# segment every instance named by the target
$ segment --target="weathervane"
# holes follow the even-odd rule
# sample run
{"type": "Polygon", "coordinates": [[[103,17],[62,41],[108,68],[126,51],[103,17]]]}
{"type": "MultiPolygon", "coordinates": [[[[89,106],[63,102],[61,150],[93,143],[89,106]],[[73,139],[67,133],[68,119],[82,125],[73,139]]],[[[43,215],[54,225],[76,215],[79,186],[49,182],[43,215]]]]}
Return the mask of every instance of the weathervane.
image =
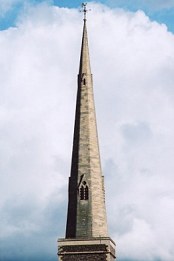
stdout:
{"type": "Polygon", "coordinates": [[[84,13],[84,21],[86,21],[86,16],[87,12],[91,10],[92,9],[88,9],[86,8],[87,4],[88,3],[82,3],[81,7],[82,5],[82,10],[80,11],[84,13]]]}

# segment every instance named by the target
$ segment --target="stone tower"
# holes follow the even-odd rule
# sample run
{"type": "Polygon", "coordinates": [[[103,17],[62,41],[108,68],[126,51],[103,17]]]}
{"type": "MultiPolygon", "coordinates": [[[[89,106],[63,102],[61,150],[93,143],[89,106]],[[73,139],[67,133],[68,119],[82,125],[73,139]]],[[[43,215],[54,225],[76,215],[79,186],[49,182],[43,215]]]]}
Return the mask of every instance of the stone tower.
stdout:
{"type": "Polygon", "coordinates": [[[90,64],[87,33],[86,20],[86,4],[83,4],[84,12],[84,20],[82,41],[79,72],[78,77],[78,86],[75,121],[73,146],[71,170],[71,174],[69,180],[69,196],[66,231],[66,238],[58,240],[58,255],[60,261],[94,261],[96,260],[111,261],[115,260],[115,243],[108,237],[106,214],[104,184],[104,177],[102,176],[99,151],[97,131],[95,111],[93,92],[93,84],[90,64]]]}

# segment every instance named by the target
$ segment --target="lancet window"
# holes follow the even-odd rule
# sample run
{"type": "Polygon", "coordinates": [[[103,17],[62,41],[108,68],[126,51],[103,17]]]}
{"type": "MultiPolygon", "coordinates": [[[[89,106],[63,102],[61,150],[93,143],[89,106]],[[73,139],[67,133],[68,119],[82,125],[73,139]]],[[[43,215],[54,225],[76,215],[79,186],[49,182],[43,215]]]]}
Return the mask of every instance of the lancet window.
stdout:
{"type": "Polygon", "coordinates": [[[85,181],[83,181],[80,187],[80,200],[88,200],[89,196],[89,190],[87,185],[85,181]]]}

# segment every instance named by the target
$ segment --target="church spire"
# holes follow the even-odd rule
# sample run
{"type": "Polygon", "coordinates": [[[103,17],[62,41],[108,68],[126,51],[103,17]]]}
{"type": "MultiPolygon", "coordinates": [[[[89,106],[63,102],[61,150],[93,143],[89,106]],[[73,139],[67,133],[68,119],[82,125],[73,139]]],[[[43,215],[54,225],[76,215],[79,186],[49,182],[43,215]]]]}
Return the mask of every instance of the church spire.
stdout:
{"type": "Polygon", "coordinates": [[[84,19],[83,34],[82,38],[81,55],[80,59],[79,74],[85,73],[87,74],[91,74],[90,62],[89,55],[88,41],[87,32],[86,19],[84,19]]]}
{"type": "Polygon", "coordinates": [[[86,23],[87,19],[86,18],[86,14],[88,11],[86,7],[87,4],[85,3],[82,4],[84,15],[84,19],[83,32],[82,39],[81,54],[80,59],[79,74],[84,74],[82,73],[91,74],[90,62],[89,55],[88,41],[87,32],[87,28],[86,23]]]}
{"type": "Polygon", "coordinates": [[[82,41],[78,82],[78,87],[75,122],[73,148],[72,158],[71,175],[69,181],[69,199],[66,234],[66,238],[76,238],[80,237],[84,238],[95,237],[108,237],[105,205],[103,177],[101,170],[96,121],[94,101],[92,76],[90,66],[86,21],[86,15],[84,21],[82,41]]]}
{"type": "Polygon", "coordinates": [[[78,85],[76,107],[74,133],[71,168],[71,173],[69,178],[68,207],[66,230],[66,234],[65,239],[59,239],[59,244],[58,253],[60,261],[79,261],[83,260],[87,261],[96,260],[113,261],[115,258],[115,244],[108,236],[105,204],[104,181],[102,174],[100,161],[97,128],[93,92],[93,83],[90,65],[86,20],[86,4],[83,4],[84,20],[82,40],[78,81],[78,85]]]}

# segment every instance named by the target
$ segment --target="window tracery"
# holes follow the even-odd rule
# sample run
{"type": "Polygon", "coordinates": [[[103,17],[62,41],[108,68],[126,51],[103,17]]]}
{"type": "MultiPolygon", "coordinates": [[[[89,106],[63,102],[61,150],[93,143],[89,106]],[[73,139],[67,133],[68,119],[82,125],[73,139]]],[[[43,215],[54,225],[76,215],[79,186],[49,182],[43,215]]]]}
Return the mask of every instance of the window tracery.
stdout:
{"type": "Polygon", "coordinates": [[[80,187],[80,200],[88,200],[89,196],[89,190],[87,185],[85,181],[83,181],[80,187]]]}

